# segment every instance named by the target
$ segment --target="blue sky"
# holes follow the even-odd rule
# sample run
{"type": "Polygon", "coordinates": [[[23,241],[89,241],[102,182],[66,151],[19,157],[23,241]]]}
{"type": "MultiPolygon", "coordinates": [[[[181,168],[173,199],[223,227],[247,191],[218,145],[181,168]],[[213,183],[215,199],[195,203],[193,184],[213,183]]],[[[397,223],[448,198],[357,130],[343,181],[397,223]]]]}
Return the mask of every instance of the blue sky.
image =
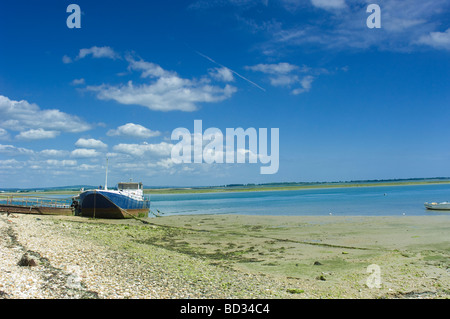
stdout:
{"type": "Polygon", "coordinates": [[[323,0],[110,1],[45,1],[10,1],[0,3],[0,187],[38,187],[83,184],[101,185],[104,181],[105,158],[109,158],[109,185],[132,178],[149,186],[183,186],[302,181],[328,181],[450,176],[450,124],[450,5],[449,1],[323,0]],[[217,127],[225,133],[226,128],[279,128],[279,171],[271,175],[260,175],[261,164],[173,164],[169,151],[177,142],[170,139],[173,129],[184,127],[194,132],[194,120],[202,120],[203,128],[217,127]],[[381,28],[368,29],[366,8],[371,2],[381,7],[381,28]],[[81,11],[81,28],[69,29],[66,24],[68,4],[79,4],[81,11]]]}

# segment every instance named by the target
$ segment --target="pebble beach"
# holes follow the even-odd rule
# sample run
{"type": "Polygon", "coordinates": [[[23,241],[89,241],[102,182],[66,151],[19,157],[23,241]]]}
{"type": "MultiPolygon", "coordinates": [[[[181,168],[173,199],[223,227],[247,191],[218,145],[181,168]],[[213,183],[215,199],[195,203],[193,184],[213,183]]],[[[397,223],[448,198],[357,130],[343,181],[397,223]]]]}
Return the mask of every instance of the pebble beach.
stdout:
{"type": "Polygon", "coordinates": [[[52,216],[0,213],[0,299],[130,299],[231,298],[414,298],[450,298],[450,216],[414,217],[292,217],[224,215],[173,216],[140,220],[100,220],[71,216],[52,216]],[[370,265],[376,265],[379,273],[371,272],[370,265]]]}

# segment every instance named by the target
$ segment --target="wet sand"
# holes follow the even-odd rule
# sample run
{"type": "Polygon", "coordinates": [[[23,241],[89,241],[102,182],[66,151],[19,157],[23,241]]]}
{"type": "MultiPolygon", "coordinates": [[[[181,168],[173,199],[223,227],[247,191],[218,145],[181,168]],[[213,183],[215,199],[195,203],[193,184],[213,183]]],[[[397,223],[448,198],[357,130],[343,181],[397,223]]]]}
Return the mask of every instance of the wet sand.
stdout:
{"type": "Polygon", "coordinates": [[[96,220],[72,216],[0,215],[1,248],[0,283],[0,298],[450,298],[450,216],[391,217],[291,216],[210,215],[174,216],[145,219],[146,223],[136,220],[96,220]],[[35,260],[36,266],[18,266],[24,254],[35,260]]]}
{"type": "Polygon", "coordinates": [[[173,238],[171,247],[183,246],[185,250],[192,251],[216,258],[222,263],[230,264],[236,269],[298,280],[296,289],[314,297],[349,298],[434,297],[450,297],[450,216],[392,217],[337,217],[333,216],[321,217],[297,216],[291,217],[227,215],[223,216],[195,216],[171,217],[156,219],[157,224],[183,227],[196,230],[195,236],[173,238]],[[376,265],[379,271],[375,273],[368,270],[369,265],[376,265]],[[379,280],[379,286],[373,280],[377,275],[379,280]]]}

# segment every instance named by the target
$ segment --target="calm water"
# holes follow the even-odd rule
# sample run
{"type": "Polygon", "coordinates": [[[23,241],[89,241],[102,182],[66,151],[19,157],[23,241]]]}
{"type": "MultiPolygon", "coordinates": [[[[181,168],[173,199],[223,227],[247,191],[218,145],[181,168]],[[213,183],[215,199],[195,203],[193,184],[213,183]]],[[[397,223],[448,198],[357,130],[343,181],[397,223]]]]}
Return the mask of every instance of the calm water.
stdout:
{"type": "Polygon", "coordinates": [[[156,212],[157,208],[166,215],[185,214],[241,214],[264,215],[327,215],[331,213],[335,215],[400,216],[404,213],[408,216],[419,215],[450,215],[450,212],[429,211],[424,208],[423,202],[433,202],[450,201],[450,185],[439,185],[401,186],[375,187],[347,188],[300,190],[286,191],[271,191],[224,193],[190,194],[151,195],[151,210],[156,212]]]}
{"type": "MultiPolygon", "coordinates": [[[[433,202],[450,201],[450,184],[442,185],[396,186],[380,187],[340,188],[281,191],[268,191],[221,193],[189,194],[151,195],[151,209],[154,213],[158,208],[164,215],[209,214],[240,214],[263,215],[327,215],[332,214],[338,216],[352,215],[373,216],[400,216],[404,213],[408,216],[429,215],[445,215],[450,216],[450,211],[444,212],[426,210],[423,204],[425,202],[433,202]]],[[[70,200],[71,196],[65,195],[53,195],[48,197],[60,199],[66,199],[70,200]]],[[[34,197],[30,193],[28,197],[34,197]]]]}

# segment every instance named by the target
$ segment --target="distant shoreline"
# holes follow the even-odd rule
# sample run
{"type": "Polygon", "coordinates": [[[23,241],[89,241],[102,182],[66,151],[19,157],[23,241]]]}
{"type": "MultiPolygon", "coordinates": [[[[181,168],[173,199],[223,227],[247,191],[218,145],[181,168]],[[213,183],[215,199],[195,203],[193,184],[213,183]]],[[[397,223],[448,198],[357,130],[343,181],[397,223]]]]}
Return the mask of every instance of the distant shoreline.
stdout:
{"type": "Polygon", "coordinates": [[[315,189],[347,188],[354,187],[354,188],[361,187],[370,187],[393,186],[408,186],[427,185],[450,184],[450,181],[407,181],[403,182],[382,182],[362,183],[334,184],[328,183],[313,185],[315,184],[306,185],[284,186],[259,186],[240,188],[231,187],[227,188],[197,188],[193,187],[189,188],[174,188],[152,189],[144,189],[145,194],[180,194],[203,193],[221,193],[244,192],[276,191],[304,190],[315,189]]]}
{"type": "MultiPolygon", "coordinates": [[[[273,186],[269,185],[235,186],[228,186],[222,187],[218,186],[206,187],[191,187],[157,188],[145,188],[144,193],[148,195],[157,194],[165,195],[174,194],[228,193],[241,192],[281,191],[303,190],[316,189],[354,188],[361,187],[371,187],[394,186],[406,186],[429,185],[450,184],[450,180],[425,180],[421,181],[411,180],[407,180],[401,181],[360,182],[324,183],[317,183],[290,185],[279,185],[273,186]]],[[[33,196],[45,194],[46,195],[75,195],[79,193],[79,190],[63,190],[47,190],[29,191],[9,192],[5,191],[0,193],[0,197],[5,196],[33,196]]]]}

